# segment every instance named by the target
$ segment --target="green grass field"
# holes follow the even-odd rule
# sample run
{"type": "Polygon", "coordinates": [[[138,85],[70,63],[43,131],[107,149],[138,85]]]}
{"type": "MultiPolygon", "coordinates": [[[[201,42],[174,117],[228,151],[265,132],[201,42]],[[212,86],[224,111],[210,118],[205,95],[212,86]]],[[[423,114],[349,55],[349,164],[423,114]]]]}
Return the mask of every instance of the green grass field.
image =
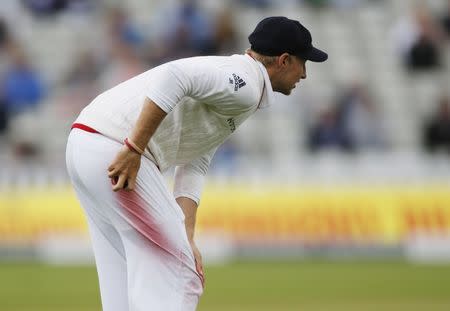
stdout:
{"type": "MultiPolygon", "coordinates": [[[[319,311],[403,311],[450,311],[450,265],[414,265],[403,262],[309,262],[239,262],[220,267],[206,267],[207,287],[200,304],[198,311],[292,311],[296,310],[319,311]]],[[[90,267],[54,266],[32,263],[0,263],[0,311],[87,311],[100,310],[95,268],[90,267]]]]}

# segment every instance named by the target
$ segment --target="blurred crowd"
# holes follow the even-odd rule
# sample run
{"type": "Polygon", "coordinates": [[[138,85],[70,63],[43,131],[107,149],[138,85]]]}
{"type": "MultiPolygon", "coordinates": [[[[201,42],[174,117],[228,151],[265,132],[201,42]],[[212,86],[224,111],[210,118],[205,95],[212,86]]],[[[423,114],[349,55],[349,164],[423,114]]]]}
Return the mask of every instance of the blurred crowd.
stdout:
{"type": "MultiPolygon", "coordinates": [[[[33,114],[47,99],[57,97],[59,117],[73,120],[81,109],[100,92],[161,63],[178,58],[199,55],[226,55],[243,52],[245,37],[239,36],[239,25],[235,19],[235,12],[241,7],[252,7],[261,11],[261,17],[270,14],[270,9],[280,5],[308,6],[317,10],[349,10],[369,2],[382,4],[383,0],[241,0],[229,1],[227,5],[216,5],[214,10],[206,10],[200,1],[190,0],[171,1],[148,12],[148,23],[144,27],[133,18],[125,3],[88,0],[22,0],[5,6],[0,12],[0,152],[12,152],[18,158],[27,158],[39,157],[40,147],[31,139],[18,140],[11,137],[10,129],[18,117],[24,113],[33,114]],[[52,20],[60,15],[95,16],[104,26],[102,42],[83,46],[60,76],[50,80],[30,55],[26,44],[17,37],[15,29],[20,22],[12,18],[14,10],[24,11],[35,22],[52,20]]],[[[384,115],[369,85],[363,81],[352,81],[336,88],[335,93],[323,109],[307,117],[301,149],[314,153],[332,149],[353,154],[362,150],[387,150],[392,147],[389,134],[383,126],[384,115]]],[[[423,3],[403,16],[399,16],[392,26],[391,36],[392,46],[406,75],[447,72],[446,56],[449,52],[450,32],[450,0],[445,11],[434,12],[423,3]]],[[[431,152],[443,150],[450,153],[450,104],[447,84],[437,102],[430,102],[435,113],[423,119],[420,140],[424,151],[431,152]]],[[[217,159],[225,167],[229,167],[240,150],[231,140],[218,152],[217,159]]]]}

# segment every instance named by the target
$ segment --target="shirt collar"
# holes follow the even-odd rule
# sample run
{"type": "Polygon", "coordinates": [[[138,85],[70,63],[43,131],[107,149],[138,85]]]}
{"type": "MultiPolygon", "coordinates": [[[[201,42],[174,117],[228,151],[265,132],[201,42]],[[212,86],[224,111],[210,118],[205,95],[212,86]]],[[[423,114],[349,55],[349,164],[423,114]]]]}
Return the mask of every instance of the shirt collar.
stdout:
{"type": "Polygon", "coordinates": [[[258,109],[263,109],[269,107],[274,101],[274,94],[270,79],[267,70],[264,65],[260,62],[254,59],[250,55],[246,54],[246,56],[252,59],[258,66],[263,76],[264,82],[262,98],[261,102],[258,107],[258,109]]]}

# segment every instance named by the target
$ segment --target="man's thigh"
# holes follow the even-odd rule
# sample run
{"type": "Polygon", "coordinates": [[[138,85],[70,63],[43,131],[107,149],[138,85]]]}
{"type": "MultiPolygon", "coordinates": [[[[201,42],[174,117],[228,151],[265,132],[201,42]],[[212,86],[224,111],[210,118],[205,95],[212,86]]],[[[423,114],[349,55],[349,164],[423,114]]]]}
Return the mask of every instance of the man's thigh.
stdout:
{"type": "Polygon", "coordinates": [[[184,222],[184,214],[169,191],[164,178],[153,163],[145,159],[142,163],[139,171],[135,190],[130,192],[122,191],[115,193],[116,204],[115,213],[111,218],[119,230],[125,250],[127,263],[130,306],[131,310],[145,310],[151,306],[156,310],[190,311],[195,309],[203,290],[201,280],[195,268],[195,260],[186,233],[184,222]]]}

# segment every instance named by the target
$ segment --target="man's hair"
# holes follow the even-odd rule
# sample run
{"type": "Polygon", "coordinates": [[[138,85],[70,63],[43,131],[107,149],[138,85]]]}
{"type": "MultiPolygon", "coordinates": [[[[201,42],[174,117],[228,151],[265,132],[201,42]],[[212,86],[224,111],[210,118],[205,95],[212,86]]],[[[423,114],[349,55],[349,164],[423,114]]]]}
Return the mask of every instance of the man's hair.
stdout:
{"type": "Polygon", "coordinates": [[[265,67],[273,65],[276,61],[277,56],[269,56],[260,54],[256,52],[250,48],[249,47],[246,51],[247,53],[251,52],[251,53],[255,59],[262,63],[265,67]]]}

